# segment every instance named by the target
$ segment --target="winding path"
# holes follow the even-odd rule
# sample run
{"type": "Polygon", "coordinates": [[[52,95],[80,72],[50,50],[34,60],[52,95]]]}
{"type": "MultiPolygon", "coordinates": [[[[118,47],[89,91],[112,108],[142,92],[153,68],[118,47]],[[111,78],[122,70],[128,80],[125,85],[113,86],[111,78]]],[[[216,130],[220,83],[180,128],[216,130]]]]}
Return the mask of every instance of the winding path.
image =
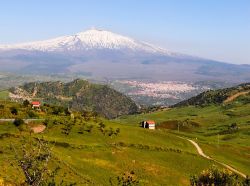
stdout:
{"type": "Polygon", "coordinates": [[[190,139],[185,138],[180,136],[176,136],[182,139],[184,139],[190,142],[197,150],[199,155],[205,158],[213,161],[227,168],[233,172],[243,177],[244,178],[248,177],[243,173],[237,170],[231,166],[224,163],[218,161],[206,155],[198,144],[199,143],[197,143],[194,141],[190,139]]]}

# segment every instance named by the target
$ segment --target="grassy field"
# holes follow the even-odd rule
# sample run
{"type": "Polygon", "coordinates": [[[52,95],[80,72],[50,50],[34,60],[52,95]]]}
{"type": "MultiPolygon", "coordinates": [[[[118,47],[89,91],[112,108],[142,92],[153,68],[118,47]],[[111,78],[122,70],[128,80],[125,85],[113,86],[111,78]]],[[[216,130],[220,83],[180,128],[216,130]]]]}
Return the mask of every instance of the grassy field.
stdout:
{"type": "Polygon", "coordinates": [[[5,100],[8,99],[9,93],[10,92],[6,90],[2,90],[2,92],[0,89],[0,98],[1,100],[5,100]]]}
{"type": "Polygon", "coordinates": [[[179,108],[174,108],[166,111],[162,111],[134,116],[126,116],[116,119],[117,122],[126,124],[127,125],[135,125],[143,120],[152,119],[157,122],[159,130],[167,130],[167,131],[175,134],[189,137],[196,140],[204,150],[206,154],[222,162],[227,163],[249,176],[250,172],[250,104],[243,104],[239,102],[234,103],[225,105],[217,106],[196,107],[192,106],[179,108]],[[230,127],[233,123],[237,123],[237,130],[230,129],[230,127]],[[179,123],[179,133],[178,130],[178,121],[179,123]]]}
{"type": "MultiPolygon", "coordinates": [[[[59,168],[56,178],[57,184],[63,179],[65,184],[74,183],[78,185],[110,185],[110,179],[115,180],[117,176],[120,176],[127,172],[133,171],[140,185],[189,185],[189,179],[191,175],[198,173],[215,163],[198,155],[196,150],[191,143],[186,140],[178,138],[177,136],[184,136],[196,140],[203,149],[206,154],[220,161],[230,165],[246,174],[250,174],[250,103],[234,102],[234,103],[218,106],[212,105],[204,107],[196,107],[192,106],[172,109],[144,114],[125,116],[112,120],[107,120],[103,118],[91,116],[81,116],[75,112],[74,119],[63,111],[58,113],[58,107],[43,107],[41,111],[35,111],[35,117],[47,119],[47,128],[42,134],[32,134],[31,138],[42,138],[52,146],[52,158],[48,167],[52,170],[59,168]],[[139,123],[143,120],[150,120],[148,119],[157,121],[157,130],[149,130],[140,128],[139,123]],[[104,124],[104,134],[100,129],[100,121],[104,124]],[[110,135],[110,131],[119,131],[119,133],[110,135]],[[231,127],[234,122],[237,126],[237,130],[231,127]],[[69,130],[66,135],[65,129],[69,130]]],[[[30,138],[30,132],[26,129],[18,128],[12,123],[0,123],[0,178],[13,183],[19,184],[24,181],[24,177],[21,171],[17,169],[17,163],[14,159],[14,153],[9,146],[14,146],[17,150],[21,148],[22,138],[30,138]]],[[[0,101],[0,104],[5,106],[0,108],[0,116],[13,118],[17,117],[26,118],[30,116],[31,107],[8,101],[0,101]],[[13,115],[10,111],[14,107],[18,109],[18,115],[13,115]]],[[[43,123],[35,122],[34,125],[43,123]]]]}
{"type": "MultiPolygon", "coordinates": [[[[134,171],[137,179],[139,180],[140,185],[189,185],[189,179],[190,175],[198,173],[202,170],[212,165],[214,163],[197,155],[195,148],[187,141],[176,137],[176,135],[164,130],[151,131],[138,127],[138,125],[125,125],[115,121],[106,120],[99,117],[98,122],[102,121],[105,125],[106,130],[120,128],[120,134],[111,136],[101,134],[97,122],[91,119],[86,121],[84,125],[94,125],[93,130],[89,132],[84,131],[83,134],[79,133],[84,123],[78,123],[73,126],[71,131],[68,136],[62,133],[63,125],[49,125],[43,134],[32,134],[32,137],[39,137],[51,143],[53,147],[53,157],[50,166],[52,170],[59,166],[60,169],[56,178],[58,182],[63,178],[69,183],[77,182],[77,185],[110,185],[108,180],[114,179],[126,172],[134,171]]],[[[17,150],[21,145],[20,138],[29,136],[29,132],[21,132],[11,123],[0,123],[0,166],[4,169],[0,173],[0,177],[11,182],[21,183],[25,177],[20,176],[20,171],[16,170],[16,166],[10,166],[9,162],[14,162],[13,157],[13,152],[9,148],[10,144],[14,145],[17,150]]],[[[65,116],[58,116],[56,118],[65,118],[65,116]]]]}

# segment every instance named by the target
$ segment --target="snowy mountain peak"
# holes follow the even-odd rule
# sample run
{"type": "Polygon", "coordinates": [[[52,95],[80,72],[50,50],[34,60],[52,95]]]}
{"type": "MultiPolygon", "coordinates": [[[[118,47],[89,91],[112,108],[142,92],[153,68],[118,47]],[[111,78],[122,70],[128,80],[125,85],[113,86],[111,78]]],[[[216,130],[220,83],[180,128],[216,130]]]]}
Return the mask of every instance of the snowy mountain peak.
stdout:
{"type": "Polygon", "coordinates": [[[64,36],[52,39],[41,41],[25,43],[12,45],[0,45],[0,49],[5,50],[19,49],[30,50],[35,50],[47,52],[53,52],[74,51],[84,50],[101,49],[124,50],[131,50],[135,51],[155,53],[166,54],[172,54],[165,50],[146,43],[137,41],[131,38],[127,37],[107,31],[103,30],[95,29],[91,29],[86,31],[78,33],[74,35],[64,36]]]}

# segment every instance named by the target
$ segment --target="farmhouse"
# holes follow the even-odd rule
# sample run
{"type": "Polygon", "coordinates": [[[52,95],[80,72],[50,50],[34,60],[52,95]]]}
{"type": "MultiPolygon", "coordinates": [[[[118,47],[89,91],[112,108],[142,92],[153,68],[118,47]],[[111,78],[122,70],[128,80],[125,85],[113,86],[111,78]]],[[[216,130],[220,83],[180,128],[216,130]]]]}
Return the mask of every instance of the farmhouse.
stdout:
{"type": "Polygon", "coordinates": [[[38,101],[34,101],[30,104],[32,104],[32,108],[35,109],[40,109],[41,103],[38,101]]]}
{"type": "Polygon", "coordinates": [[[151,120],[147,120],[149,121],[142,121],[141,123],[141,127],[151,129],[153,129],[154,131],[155,127],[155,121],[151,120]]]}

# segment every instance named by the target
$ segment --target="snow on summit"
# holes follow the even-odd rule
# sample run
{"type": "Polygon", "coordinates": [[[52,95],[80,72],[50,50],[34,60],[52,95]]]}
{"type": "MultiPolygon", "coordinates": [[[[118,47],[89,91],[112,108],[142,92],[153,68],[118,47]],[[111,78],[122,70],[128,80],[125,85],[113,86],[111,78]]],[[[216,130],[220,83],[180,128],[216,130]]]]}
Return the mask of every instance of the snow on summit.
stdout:
{"type": "Polygon", "coordinates": [[[34,50],[49,52],[71,51],[78,50],[104,49],[121,50],[119,49],[127,50],[131,50],[136,51],[153,53],[170,54],[170,52],[155,46],[142,42],[137,41],[128,37],[127,37],[104,30],[91,29],[84,32],[81,32],[74,35],[64,36],[53,39],[46,40],[42,41],[32,42],[19,44],[9,45],[0,45],[0,49],[9,50],[15,49],[34,50]]]}

